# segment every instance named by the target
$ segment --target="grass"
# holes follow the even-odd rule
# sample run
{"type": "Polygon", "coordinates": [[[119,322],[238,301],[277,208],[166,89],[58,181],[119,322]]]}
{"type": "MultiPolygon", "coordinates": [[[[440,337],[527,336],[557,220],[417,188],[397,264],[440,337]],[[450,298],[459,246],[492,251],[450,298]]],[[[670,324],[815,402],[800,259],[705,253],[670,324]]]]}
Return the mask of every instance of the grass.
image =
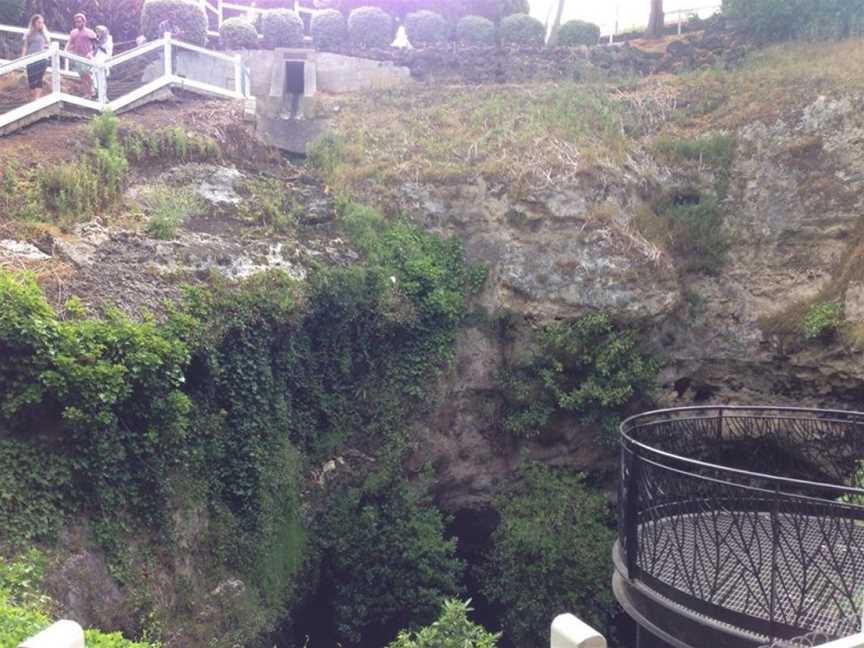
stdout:
{"type": "Polygon", "coordinates": [[[160,184],[145,187],[140,197],[140,201],[148,217],[146,229],[148,233],[155,238],[163,240],[175,239],[177,230],[189,217],[199,214],[204,208],[203,200],[191,191],[160,184]]]}
{"type": "Polygon", "coordinates": [[[627,111],[602,86],[589,84],[542,84],[448,88],[447,93],[435,88],[413,86],[355,97],[340,112],[337,128],[340,139],[327,142],[327,148],[314,150],[313,165],[319,167],[331,185],[351,190],[372,183],[375,188],[386,188],[409,181],[448,184],[483,177],[508,183],[512,192],[550,185],[563,178],[573,178],[598,159],[620,158],[624,151],[627,111]],[[338,150],[338,162],[332,155],[338,150]]]}

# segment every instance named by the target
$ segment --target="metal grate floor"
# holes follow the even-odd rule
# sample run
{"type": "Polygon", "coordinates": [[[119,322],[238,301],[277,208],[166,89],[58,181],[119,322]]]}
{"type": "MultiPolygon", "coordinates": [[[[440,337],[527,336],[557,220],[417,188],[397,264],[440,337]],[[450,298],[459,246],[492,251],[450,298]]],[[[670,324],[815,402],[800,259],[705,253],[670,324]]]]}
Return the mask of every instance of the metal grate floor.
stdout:
{"type": "Polygon", "coordinates": [[[858,612],[864,603],[864,527],[851,520],[778,513],[776,527],[770,514],[717,511],[706,512],[661,518],[640,524],[640,568],[671,587],[704,601],[764,620],[770,620],[773,614],[776,621],[807,630],[817,630],[839,638],[857,632],[858,612]],[[776,576],[772,584],[772,563],[777,565],[776,576]]]}

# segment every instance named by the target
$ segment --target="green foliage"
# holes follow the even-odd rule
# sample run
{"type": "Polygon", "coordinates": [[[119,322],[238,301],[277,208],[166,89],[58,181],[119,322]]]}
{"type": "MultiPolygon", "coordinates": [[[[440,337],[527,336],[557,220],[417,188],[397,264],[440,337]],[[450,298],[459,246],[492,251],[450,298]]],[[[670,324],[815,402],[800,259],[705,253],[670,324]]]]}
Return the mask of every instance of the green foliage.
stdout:
{"type": "Polygon", "coordinates": [[[496,36],[495,25],[491,20],[480,16],[465,16],[458,21],[456,28],[456,41],[463,44],[474,45],[494,45],[496,36]]]}
{"type": "Polygon", "coordinates": [[[716,133],[693,138],[674,138],[667,136],[661,136],[655,143],[655,150],[672,161],[687,161],[696,162],[701,166],[713,167],[715,174],[715,191],[720,199],[724,198],[728,189],[729,180],[737,144],[735,137],[725,133],[716,133]]]}
{"type": "Polygon", "coordinates": [[[237,190],[244,198],[239,207],[239,214],[242,219],[250,223],[274,232],[284,232],[290,230],[302,215],[302,206],[296,203],[293,193],[287,190],[285,186],[281,181],[271,178],[245,179],[237,190]]]}
{"type": "Polygon", "coordinates": [[[220,39],[224,48],[229,50],[240,49],[254,49],[258,47],[258,34],[254,25],[244,18],[240,17],[228,18],[223,22],[220,28],[220,39]]]}
{"type": "Polygon", "coordinates": [[[0,648],[15,648],[23,641],[47,627],[51,622],[45,613],[37,609],[22,607],[10,604],[5,593],[0,589],[0,648]]]}
{"type": "Polygon", "coordinates": [[[597,427],[600,440],[607,443],[614,439],[620,414],[649,398],[659,367],[657,362],[640,352],[634,332],[617,327],[604,313],[591,313],[573,321],[550,324],[540,332],[537,342],[538,350],[527,364],[505,372],[502,380],[506,399],[505,430],[517,436],[529,438],[543,432],[557,412],[571,412],[577,415],[583,424],[597,427]]]}
{"type": "Polygon", "coordinates": [[[860,33],[864,27],[864,2],[856,0],[724,0],[722,10],[724,15],[732,19],[739,27],[767,40],[785,40],[791,38],[841,38],[860,33]]]}
{"type": "Polygon", "coordinates": [[[193,0],[145,0],[142,8],[141,19],[141,32],[150,40],[161,38],[160,25],[163,21],[169,21],[180,33],[175,35],[185,41],[202,47],[207,41],[208,19],[204,7],[193,0]]]}
{"type": "Polygon", "coordinates": [[[73,457],[80,492],[105,511],[128,507],[154,517],[162,511],[169,491],[164,475],[176,463],[185,432],[185,421],[189,406],[189,398],[179,390],[188,353],[183,344],[166,336],[153,322],[133,323],[116,311],[109,311],[105,320],[76,319],[61,321],[47,303],[32,277],[0,271],[0,347],[21,358],[21,366],[0,373],[0,411],[6,420],[24,425],[37,409],[57,416],[57,424],[63,428],[68,454],[73,457]]]}
{"type": "Polygon", "coordinates": [[[406,34],[411,44],[416,47],[441,43],[448,39],[448,24],[440,14],[426,10],[422,10],[407,14],[405,22],[406,34]]]}
{"type": "Polygon", "coordinates": [[[592,23],[580,20],[570,20],[561,25],[559,32],[559,45],[564,46],[577,46],[581,45],[590,46],[595,46],[599,41],[601,33],[600,27],[592,23]]]}
{"type": "Polygon", "coordinates": [[[7,603],[41,610],[47,608],[48,600],[41,592],[41,585],[47,563],[47,558],[44,553],[37,549],[32,547],[24,553],[13,559],[0,558],[0,595],[4,596],[7,603]]]}
{"type": "Polygon", "coordinates": [[[339,135],[331,132],[327,132],[308,147],[306,161],[307,166],[321,175],[325,177],[332,173],[335,169],[345,158],[345,143],[343,138],[339,135]]]}
{"type": "Polygon", "coordinates": [[[119,144],[117,134],[117,118],[111,113],[106,113],[91,121],[90,138],[93,144],[88,154],[79,162],[41,167],[37,173],[38,193],[45,208],[56,215],[62,222],[89,217],[99,209],[108,207],[119,199],[124,189],[128,166],[124,151],[119,144]]]}
{"type": "Polygon", "coordinates": [[[179,127],[158,129],[151,131],[144,131],[140,129],[133,129],[124,134],[122,138],[122,145],[128,159],[137,162],[165,159],[171,161],[203,161],[218,160],[222,157],[218,144],[212,138],[189,132],[179,127]]]}
{"type": "Polygon", "coordinates": [[[0,440],[0,538],[9,543],[15,544],[53,538],[61,526],[71,498],[73,462],[49,448],[13,440],[0,440]]]}
{"type": "Polygon", "coordinates": [[[148,217],[147,232],[156,239],[169,240],[176,238],[176,229],[189,218],[201,213],[205,206],[203,199],[193,192],[161,184],[156,184],[144,188],[140,194],[139,199],[148,217]]]}
{"type": "Polygon", "coordinates": [[[17,165],[13,162],[7,162],[0,170],[0,214],[5,214],[7,218],[19,220],[37,220],[41,211],[34,184],[28,175],[21,174],[17,165]]]}
{"type": "Polygon", "coordinates": [[[328,50],[348,45],[348,29],[346,20],[342,13],[334,9],[326,9],[314,14],[311,21],[310,29],[314,44],[319,50],[328,50]]]}
{"type": "Polygon", "coordinates": [[[0,24],[18,26],[23,24],[28,19],[25,15],[25,0],[5,0],[0,7],[0,24]]]}
{"type": "Polygon", "coordinates": [[[294,48],[303,46],[304,32],[304,25],[302,19],[294,11],[286,9],[278,9],[265,12],[261,17],[260,28],[264,44],[267,48],[283,47],[294,48]]]}
{"type": "Polygon", "coordinates": [[[455,540],[444,540],[444,521],[441,514],[431,502],[425,486],[410,483],[400,476],[398,463],[372,476],[363,488],[347,488],[332,496],[316,534],[322,553],[322,585],[332,592],[334,621],[341,639],[348,642],[379,645],[393,638],[400,628],[431,623],[445,598],[459,593],[458,583],[463,564],[455,557],[455,540]]]}
{"type": "Polygon", "coordinates": [[[85,631],[85,645],[89,648],[151,648],[150,644],[142,642],[134,642],[124,638],[120,632],[105,633],[99,630],[89,629],[85,631]]]}
{"type": "Polygon", "coordinates": [[[500,24],[499,31],[499,36],[502,44],[513,45],[543,46],[545,39],[545,28],[542,22],[535,18],[527,14],[512,14],[503,19],[500,24]]]}
{"type": "Polygon", "coordinates": [[[827,303],[817,303],[810,306],[805,315],[802,324],[804,339],[811,340],[832,337],[843,324],[844,320],[842,304],[838,303],[829,302],[827,303]]]}
{"type": "Polygon", "coordinates": [[[717,274],[725,263],[729,240],[723,226],[723,214],[715,195],[704,196],[694,191],[675,193],[662,199],[656,207],[657,217],[663,221],[671,250],[683,263],[683,267],[689,271],[710,274],[717,274]]]}
{"type": "Polygon", "coordinates": [[[524,482],[518,492],[500,498],[496,505],[502,519],[492,537],[493,547],[483,577],[483,592],[488,599],[503,610],[501,621],[504,634],[515,646],[535,646],[539,637],[547,637],[550,620],[558,612],[569,611],[603,632],[614,610],[610,585],[611,551],[614,534],[605,524],[606,502],[601,495],[591,493],[584,485],[581,476],[558,473],[537,464],[524,469],[524,482]]]}
{"type": "Polygon", "coordinates": [[[434,623],[415,632],[404,631],[400,632],[396,640],[389,644],[387,648],[496,648],[500,635],[487,632],[484,628],[470,621],[467,614],[472,610],[469,606],[470,601],[462,602],[457,599],[448,599],[443,603],[441,615],[434,623]]]}
{"type": "Polygon", "coordinates": [[[365,48],[385,48],[390,46],[394,37],[394,30],[392,18],[385,12],[379,8],[366,6],[355,9],[351,12],[348,21],[348,30],[350,39],[353,45],[365,48]]]}

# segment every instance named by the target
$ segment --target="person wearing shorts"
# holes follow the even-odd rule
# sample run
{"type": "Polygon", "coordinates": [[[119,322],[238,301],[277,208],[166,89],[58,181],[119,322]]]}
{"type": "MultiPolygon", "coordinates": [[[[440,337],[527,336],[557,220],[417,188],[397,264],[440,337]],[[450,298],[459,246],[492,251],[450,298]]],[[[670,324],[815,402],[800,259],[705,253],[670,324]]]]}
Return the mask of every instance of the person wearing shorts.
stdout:
{"type": "MultiPolygon", "coordinates": [[[[87,59],[93,58],[95,48],[94,44],[98,37],[95,32],[86,26],[86,18],[84,14],[78,12],[73,19],[74,29],[70,32],[65,51],[87,59]]],[[[73,70],[79,74],[80,80],[79,90],[82,97],[91,98],[94,94],[94,87],[92,75],[92,66],[75,61],[71,66],[73,70]]]]}
{"type": "MultiPolygon", "coordinates": [[[[29,29],[24,36],[21,57],[40,53],[48,49],[50,44],[50,37],[44,23],[44,18],[37,13],[29,20],[29,29]]],[[[27,65],[27,77],[31,100],[39,99],[42,95],[44,76],[48,66],[48,59],[27,65]]]]}

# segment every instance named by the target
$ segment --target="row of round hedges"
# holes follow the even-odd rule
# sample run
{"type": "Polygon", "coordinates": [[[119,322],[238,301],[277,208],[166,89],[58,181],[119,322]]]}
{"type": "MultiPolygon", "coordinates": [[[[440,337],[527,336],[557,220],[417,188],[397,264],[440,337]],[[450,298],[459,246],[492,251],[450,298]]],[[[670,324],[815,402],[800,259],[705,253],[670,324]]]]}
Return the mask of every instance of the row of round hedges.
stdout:
{"type": "Polygon", "coordinates": [[[581,45],[592,46],[597,45],[600,39],[601,33],[600,28],[596,25],[589,22],[578,20],[571,20],[560,26],[558,44],[562,46],[577,46],[581,45]]]}
{"type": "Polygon", "coordinates": [[[141,31],[149,39],[161,38],[160,25],[166,21],[173,26],[175,33],[184,40],[190,43],[198,45],[204,45],[207,39],[208,19],[202,6],[192,0],[146,0],[142,8],[141,19],[141,31]]]}
{"type": "Polygon", "coordinates": [[[260,30],[266,47],[301,47],[303,43],[305,30],[303,22],[299,15],[292,10],[284,9],[278,9],[265,12],[261,17],[260,30]]]}
{"type": "Polygon", "coordinates": [[[224,48],[229,50],[242,49],[250,49],[257,48],[259,40],[257,31],[254,25],[245,18],[241,17],[235,17],[225,20],[220,28],[220,40],[224,48]]]}
{"type": "Polygon", "coordinates": [[[393,41],[395,34],[395,26],[391,16],[379,8],[370,6],[358,8],[352,11],[348,19],[348,32],[352,45],[365,48],[374,47],[380,48],[389,46],[393,41]]]}
{"type": "Polygon", "coordinates": [[[545,27],[542,22],[537,19],[526,14],[513,14],[503,19],[500,24],[499,31],[499,38],[503,44],[513,44],[542,46],[545,42],[545,27]]]}

